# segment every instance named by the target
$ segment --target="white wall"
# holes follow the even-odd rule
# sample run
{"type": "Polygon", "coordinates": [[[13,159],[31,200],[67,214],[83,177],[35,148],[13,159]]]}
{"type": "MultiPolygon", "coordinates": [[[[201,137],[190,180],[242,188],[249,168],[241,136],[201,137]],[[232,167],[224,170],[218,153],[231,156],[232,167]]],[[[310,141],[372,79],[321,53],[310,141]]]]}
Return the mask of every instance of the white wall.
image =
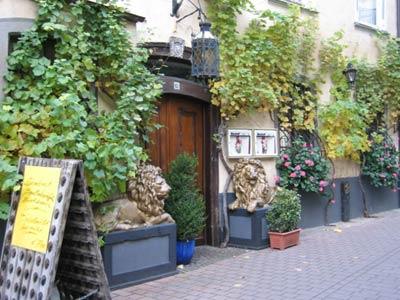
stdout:
{"type": "Polygon", "coordinates": [[[34,1],[28,0],[0,0],[0,18],[27,18],[34,19],[36,16],[36,5],[34,1]]]}
{"type": "MultiPolygon", "coordinates": [[[[146,21],[137,25],[138,40],[150,42],[168,42],[170,36],[174,36],[182,38],[185,40],[185,44],[190,47],[191,43],[191,35],[199,32],[199,22],[197,13],[177,23],[177,18],[170,16],[172,9],[172,1],[168,0],[131,0],[127,1],[124,1],[124,5],[128,10],[130,12],[145,17],[146,21]]],[[[191,12],[195,9],[188,1],[184,1],[179,11],[180,18],[191,12]]],[[[206,3],[202,0],[200,2],[204,10],[206,10],[206,3]]]]}

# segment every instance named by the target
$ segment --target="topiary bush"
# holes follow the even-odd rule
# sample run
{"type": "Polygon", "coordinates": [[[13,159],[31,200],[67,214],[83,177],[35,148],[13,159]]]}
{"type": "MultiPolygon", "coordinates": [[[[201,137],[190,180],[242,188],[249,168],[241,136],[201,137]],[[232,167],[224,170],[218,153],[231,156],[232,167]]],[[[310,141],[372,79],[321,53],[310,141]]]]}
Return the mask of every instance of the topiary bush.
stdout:
{"type": "Polygon", "coordinates": [[[282,233],[291,231],[296,229],[300,221],[301,208],[300,199],[300,195],[297,194],[296,191],[290,190],[283,188],[279,188],[272,203],[271,208],[267,213],[266,217],[269,227],[269,231],[282,233]]]}
{"type": "Polygon", "coordinates": [[[165,175],[167,183],[172,187],[165,205],[165,209],[172,217],[175,221],[177,226],[177,239],[182,241],[189,240],[193,240],[204,230],[206,218],[205,213],[205,202],[197,186],[197,172],[196,170],[198,162],[196,155],[183,154],[179,154],[175,160],[170,163],[169,172],[165,175]]]}

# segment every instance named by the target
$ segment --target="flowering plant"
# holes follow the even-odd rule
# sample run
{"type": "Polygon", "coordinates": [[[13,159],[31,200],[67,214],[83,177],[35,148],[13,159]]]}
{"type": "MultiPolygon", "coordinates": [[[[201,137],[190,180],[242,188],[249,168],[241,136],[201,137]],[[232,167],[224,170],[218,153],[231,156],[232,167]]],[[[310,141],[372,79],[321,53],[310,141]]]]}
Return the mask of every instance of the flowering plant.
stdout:
{"type": "Polygon", "coordinates": [[[397,191],[398,176],[400,172],[399,165],[399,153],[396,149],[393,143],[384,132],[372,134],[372,141],[371,150],[365,154],[365,162],[362,168],[362,174],[369,177],[372,185],[376,187],[387,187],[391,188],[395,191],[397,191]]]}
{"type": "Polygon", "coordinates": [[[328,178],[330,170],[328,160],[323,156],[320,148],[306,143],[302,138],[298,138],[293,141],[291,146],[281,152],[280,159],[277,160],[277,168],[280,173],[280,177],[276,177],[276,183],[280,186],[292,189],[301,190],[308,192],[312,192],[327,193],[326,189],[329,185],[328,178]]]}

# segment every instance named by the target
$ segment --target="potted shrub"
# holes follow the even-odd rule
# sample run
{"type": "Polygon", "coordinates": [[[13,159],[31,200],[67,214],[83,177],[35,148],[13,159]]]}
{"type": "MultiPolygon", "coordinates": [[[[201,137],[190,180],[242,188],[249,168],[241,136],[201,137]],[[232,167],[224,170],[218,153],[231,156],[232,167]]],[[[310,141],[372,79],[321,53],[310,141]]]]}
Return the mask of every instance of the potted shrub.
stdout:
{"type": "Polygon", "coordinates": [[[168,199],[165,205],[165,209],[172,217],[175,221],[177,226],[177,264],[189,264],[194,254],[195,248],[195,239],[203,230],[205,226],[205,203],[197,185],[197,172],[196,170],[198,162],[196,156],[184,153],[177,156],[175,160],[171,162],[168,173],[166,175],[166,179],[171,188],[168,199]]]}
{"type": "Polygon", "coordinates": [[[283,188],[279,188],[276,193],[274,201],[273,201],[270,209],[267,213],[266,216],[269,227],[270,247],[273,248],[282,250],[288,247],[297,245],[299,241],[300,230],[298,226],[300,219],[301,208],[300,197],[294,190],[290,190],[283,188]]]}

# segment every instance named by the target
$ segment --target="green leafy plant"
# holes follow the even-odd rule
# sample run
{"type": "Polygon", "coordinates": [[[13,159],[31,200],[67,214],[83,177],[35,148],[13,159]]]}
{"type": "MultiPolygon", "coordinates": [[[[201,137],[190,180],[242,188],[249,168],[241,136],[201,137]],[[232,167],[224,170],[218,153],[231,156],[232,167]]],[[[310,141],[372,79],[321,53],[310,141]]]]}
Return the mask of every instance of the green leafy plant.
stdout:
{"type": "Polygon", "coordinates": [[[399,83],[400,73],[400,56],[399,45],[400,39],[391,37],[385,39],[385,43],[383,49],[383,53],[380,59],[378,64],[381,71],[380,74],[382,77],[382,86],[384,90],[384,94],[383,99],[387,105],[390,112],[391,121],[394,123],[399,120],[400,114],[400,87],[399,83]]]}
{"type": "Polygon", "coordinates": [[[58,0],[37,1],[38,8],[36,21],[32,29],[24,33],[8,59],[8,72],[6,76],[5,98],[0,108],[0,196],[3,200],[8,198],[11,188],[17,184],[20,179],[15,167],[20,156],[28,156],[83,159],[92,201],[102,201],[112,193],[124,191],[127,176],[134,175],[138,162],[146,160],[147,156],[144,150],[144,142],[148,140],[147,132],[153,128],[151,120],[155,112],[155,101],[161,93],[161,84],[158,78],[147,70],[145,65],[148,55],[148,50],[132,46],[122,15],[123,11],[114,5],[114,1],[105,0],[99,4],[81,0],[74,1],[58,0]],[[115,110],[108,113],[100,112],[94,92],[96,88],[111,96],[115,103],[115,110]],[[44,55],[49,51],[44,51],[45,45],[50,45],[52,54],[44,55]]]}
{"type": "Polygon", "coordinates": [[[194,239],[201,233],[205,226],[206,217],[205,216],[205,202],[197,186],[197,167],[198,161],[196,156],[184,153],[178,155],[176,159],[170,163],[169,171],[166,175],[166,182],[172,187],[167,200],[165,203],[165,211],[169,213],[175,221],[177,225],[177,238],[182,241],[194,239]]]}
{"type": "Polygon", "coordinates": [[[346,158],[360,162],[360,153],[369,151],[369,142],[367,133],[368,125],[365,118],[368,112],[366,106],[358,102],[347,100],[337,100],[322,108],[319,115],[320,117],[320,134],[326,144],[326,148],[327,156],[333,159],[336,158],[346,158]]]}
{"type": "Polygon", "coordinates": [[[320,148],[306,143],[303,138],[298,138],[293,141],[292,142],[291,146],[282,150],[279,158],[276,163],[280,176],[276,178],[276,183],[280,186],[290,189],[299,190],[310,192],[322,193],[326,192],[326,188],[329,184],[328,178],[330,169],[328,160],[324,158],[323,154],[320,148]]]}
{"type": "Polygon", "coordinates": [[[277,191],[273,203],[272,201],[271,209],[267,211],[266,217],[269,227],[269,231],[282,233],[291,231],[296,229],[300,221],[301,215],[301,211],[300,196],[296,192],[296,191],[283,188],[279,188],[277,191]]]}
{"type": "Polygon", "coordinates": [[[387,132],[381,130],[379,133],[372,133],[372,142],[370,151],[365,154],[365,162],[362,167],[362,174],[368,177],[372,185],[376,187],[387,187],[397,191],[398,177],[400,175],[399,160],[399,153],[390,138],[388,137],[387,132]]]}
{"type": "Polygon", "coordinates": [[[348,99],[350,95],[350,89],[345,77],[342,73],[346,66],[348,62],[348,58],[344,55],[344,51],[348,46],[342,42],[344,35],[344,31],[337,31],[332,36],[326,39],[321,42],[321,48],[319,52],[320,68],[320,72],[324,75],[329,73],[332,84],[330,91],[333,100],[339,100],[348,99]]]}
{"type": "Polygon", "coordinates": [[[318,28],[316,20],[312,18],[300,18],[300,10],[298,6],[291,6],[288,14],[284,15],[268,10],[261,12],[251,11],[257,16],[250,23],[243,34],[239,34],[236,30],[237,25],[236,18],[241,11],[251,8],[250,1],[224,0],[211,1],[209,8],[209,14],[213,24],[213,29],[220,39],[221,73],[221,78],[211,83],[212,102],[220,107],[221,115],[225,120],[232,119],[242,113],[257,111],[268,111],[276,109],[282,126],[288,130],[296,129],[303,130],[313,130],[320,82],[319,77],[309,74],[314,70],[312,58],[315,48],[316,32],[318,28]]]}

